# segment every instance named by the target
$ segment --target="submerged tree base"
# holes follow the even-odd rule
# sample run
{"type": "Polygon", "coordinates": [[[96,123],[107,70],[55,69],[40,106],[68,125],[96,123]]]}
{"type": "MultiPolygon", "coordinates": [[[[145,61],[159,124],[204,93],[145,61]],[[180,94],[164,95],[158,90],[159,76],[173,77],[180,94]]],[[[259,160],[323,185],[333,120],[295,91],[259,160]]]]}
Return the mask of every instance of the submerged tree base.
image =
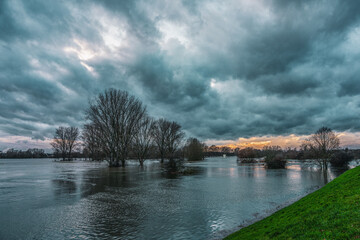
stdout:
{"type": "Polygon", "coordinates": [[[125,167],[125,161],[123,162],[113,161],[112,163],[110,160],[109,165],[109,167],[125,167]]]}
{"type": "Polygon", "coordinates": [[[354,239],[360,237],[360,213],[359,209],[360,193],[360,167],[356,167],[355,169],[349,170],[322,188],[287,207],[260,221],[228,236],[224,239],[354,239]]]}

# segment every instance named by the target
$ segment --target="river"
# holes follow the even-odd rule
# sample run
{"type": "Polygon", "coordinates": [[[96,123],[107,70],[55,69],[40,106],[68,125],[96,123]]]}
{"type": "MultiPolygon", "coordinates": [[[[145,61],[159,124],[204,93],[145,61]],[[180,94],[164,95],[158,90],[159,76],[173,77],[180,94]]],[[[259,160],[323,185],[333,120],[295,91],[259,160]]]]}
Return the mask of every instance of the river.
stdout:
{"type": "Polygon", "coordinates": [[[321,172],[295,161],[289,163],[286,170],[267,170],[261,164],[251,165],[242,165],[237,162],[235,157],[220,158],[215,156],[196,163],[186,163],[186,166],[195,170],[192,175],[174,175],[165,170],[158,161],[146,161],[143,168],[139,167],[137,162],[129,162],[125,168],[108,168],[106,163],[80,161],[66,162],[59,162],[52,159],[0,159],[0,239],[156,239],[220,239],[243,225],[260,218],[322,186],[328,181],[339,175],[342,171],[330,171],[326,176],[321,172]]]}

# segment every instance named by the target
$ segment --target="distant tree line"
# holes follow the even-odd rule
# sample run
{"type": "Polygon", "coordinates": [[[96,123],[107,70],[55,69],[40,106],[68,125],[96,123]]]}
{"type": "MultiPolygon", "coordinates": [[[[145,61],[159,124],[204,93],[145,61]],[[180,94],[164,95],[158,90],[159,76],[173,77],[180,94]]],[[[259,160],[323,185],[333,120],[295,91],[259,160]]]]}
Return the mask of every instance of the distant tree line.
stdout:
{"type": "Polygon", "coordinates": [[[226,154],[226,156],[235,156],[238,151],[241,148],[237,148],[233,149],[227,146],[217,146],[215,145],[207,146],[205,144],[204,149],[204,155],[207,157],[224,156],[222,155],[226,154]]]}
{"type": "Polygon", "coordinates": [[[51,156],[51,154],[47,154],[43,149],[33,148],[24,151],[22,150],[17,150],[13,148],[10,149],[4,152],[0,151],[0,158],[47,158],[51,156]]]}

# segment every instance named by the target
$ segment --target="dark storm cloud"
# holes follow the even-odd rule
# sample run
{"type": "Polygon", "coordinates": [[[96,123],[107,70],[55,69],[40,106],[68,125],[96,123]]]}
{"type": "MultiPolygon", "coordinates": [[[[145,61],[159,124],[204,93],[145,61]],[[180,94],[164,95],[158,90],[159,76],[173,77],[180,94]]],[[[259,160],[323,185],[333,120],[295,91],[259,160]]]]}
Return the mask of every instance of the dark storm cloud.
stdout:
{"type": "Polygon", "coordinates": [[[150,99],[159,104],[164,103],[172,106],[176,106],[177,110],[184,112],[195,110],[209,103],[209,100],[216,101],[217,95],[209,91],[209,86],[208,81],[201,76],[194,74],[192,70],[175,69],[168,65],[166,59],[162,56],[145,56],[133,66],[131,74],[137,77],[146,91],[149,95],[150,99]]]}
{"type": "Polygon", "coordinates": [[[263,88],[265,92],[270,93],[284,95],[301,95],[306,94],[310,95],[312,89],[316,88],[321,85],[315,79],[302,78],[288,74],[278,74],[274,75],[267,75],[261,78],[257,78],[257,84],[263,88]]]}
{"type": "Polygon", "coordinates": [[[28,136],[37,139],[51,136],[56,126],[63,125],[81,126],[84,121],[84,113],[89,99],[106,88],[112,87],[126,90],[140,98],[147,104],[149,113],[157,117],[165,117],[179,122],[189,135],[206,139],[230,139],[266,135],[310,134],[323,124],[339,131],[360,131],[360,122],[356,120],[360,113],[359,59],[360,27],[359,13],[360,5],[359,1],[228,1],[224,2],[212,1],[84,1],[70,2],[26,1],[0,1],[0,137],[10,135],[28,136]]]}
{"type": "Polygon", "coordinates": [[[344,75],[345,79],[342,83],[341,81],[340,87],[338,90],[338,95],[339,97],[348,96],[355,96],[360,95],[360,73],[357,69],[355,72],[351,73],[351,75],[347,77],[345,76],[344,75]]]}

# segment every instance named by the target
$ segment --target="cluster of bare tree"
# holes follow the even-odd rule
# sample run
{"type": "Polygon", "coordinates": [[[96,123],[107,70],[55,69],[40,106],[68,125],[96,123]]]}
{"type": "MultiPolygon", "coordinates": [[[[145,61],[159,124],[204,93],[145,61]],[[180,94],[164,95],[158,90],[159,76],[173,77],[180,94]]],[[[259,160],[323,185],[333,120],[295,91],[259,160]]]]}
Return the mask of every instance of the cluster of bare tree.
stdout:
{"type": "Polygon", "coordinates": [[[76,127],[65,127],[61,126],[55,130],[55,134],[52,142],[51,145],[53,147],[55,156],[61,156],[61,157],[63,161],[72,159],[72,153],[74,149],[80,146],[79,142],[77,141],[79,137],[79,129],[76,127]]]}
{"type": "Polygon", "coordinates": [[[313,159],[318,166],[323,169],[327,169],[329,162],[338,166],[342,164],[346,165],[353,157],[348,151],[339,151],[340,141],[337,135],[328,127],[321,127],[308,139],[301,145],[300,150],[290,149],[283,150],[278,146],[266,146],[261,150],[250,148],[245,148],[237,151],[237,155],[240,160],[244,162],[251,162],[255,158],[259,158],[264,157],[270,161],[271,159],[271,163],[277,166],[286,167],[283,163],[283,159],[313,159]],[[282,162],[278,165],[275,161],[282,162]]]}
{"type": "MultiPolygon", "coordinates": [[[[143,165],[144,161],[157,152],[156,156],[160,157],[162,163],[166,157],[170,162],[174,160],[184,137],[181,127],[178,123],[162,119],[155,120],[147,114],[146,108],[141,101],[125,91],[110,89],[99,95],[90,102],[90,106],[86,113],[87,124],[85,124],[82,132],[81,139],[83,150],[83,154],[88,156],[94,160],[107,160],[112,167],[120,166],[125,166],[125,162],[129,157],[138,159],[140,165],[143,165]]],[[[51,144],[54,150],[54,155],[59,156],[64,160],[71,159],[71,155],[74,148],[80,146],[79,135],[79,129],[75,127],[60,127],[56,129],[53,141],[51,144]]]]}
{"type": "Polygon", "coordinates": [[[204,151],[207,152],[219,152],[224,154],[228,154],[233,152],[237,150],[238,149],[233,149],[227,146],[221,146],[211,145],[210,147],[208,146],[204,146],[204,151]]]}
{"type": "Polygon", "coordinates": [[[90,106],[86,113],[86,118],[88,122],[85,124],[80,139],[79,129],[75,127],[60,127],[56,129],[53,141],[51,144],[54,150],[54,156],[60,157],[64,160],[71,160],[73,149],[79,146],[81,141],[83,148],[83,156],[87,156],[93,160],[108,160],[110,167],[125,166],[126,159],[133,158],[137,158],[142,167],[145,160],[151,157],[160,158],[163,164],[164,159],[168,159],[170,163],[174,163],[174,159],[178,157],[182,158],[186,155],[191,160],[202,160],[204,156],[204,151],[205,145],[194,138],[190,138],[185,146],[183,144],[184,135],[178,123],[161,118],[156,120],[148,115],[145,107],[140,100],[130,95],[125,91],[110,89],[99,95],[90,102],[90,106]]]}
{"type": "Polygon", "coordinates": [[[157,150],[162,162],[167,158],[173,162],[176,153],[182,143],[184,135],[179,124],[163,119],[155,120],[148,115],[145,107],[140,100],[130,95],[125,91],[110,89],[100,94],[90,103],[90,108],[86,111],[86,118],[88,122],[84,127],[82,138],[85,150],[88,151],[93,159],[99,158],[107,160],[112,167],[125,166],[125,161],[131,156],[135,156],[139,161],[142,166],[144,162],[150,155],[150,150],[157,150]]]}

